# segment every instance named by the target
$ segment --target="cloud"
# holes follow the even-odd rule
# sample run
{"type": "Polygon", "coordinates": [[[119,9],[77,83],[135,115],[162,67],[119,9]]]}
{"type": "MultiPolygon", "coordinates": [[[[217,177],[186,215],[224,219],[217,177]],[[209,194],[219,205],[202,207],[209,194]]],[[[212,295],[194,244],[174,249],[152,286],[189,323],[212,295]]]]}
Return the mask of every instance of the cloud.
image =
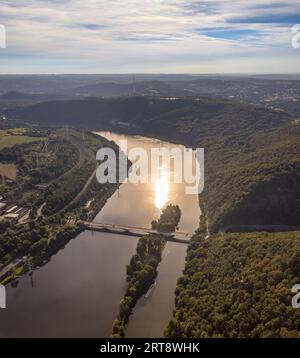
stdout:
{"type": "Polygon", "coordinates": [[[299,72],[296,63],[300,53],[291,48],[291,23],[300,22],[300,4],[298,0],[293,1],[247,0],[242,1],[224,0],[197,1],[193,0],[103,0],[29,0],[25,2],[20,0],[9,1],[3,0],[1,4],[0,22],[7,27],[7,50],[0,50],[0,72],[48,72],[87,72],[89,68],[93,72],[161,72],[165,70],[187,72],[203,72],[209,69],[213,72],[234,72],[245,69],[245,58],[249,58],[249,72],[264,72],[268,63],[281,63],[282,68],[281,72],[290,71],[299,72]]]}
{"type": "Polygon", "coordinates": [[[103,29],[107,27],[107,26],[99,24],[94,24],[87,23],[83,24],[78,24],[74,26],[78,26],[89,30],[93,30],[94,31],[103,29]]]}

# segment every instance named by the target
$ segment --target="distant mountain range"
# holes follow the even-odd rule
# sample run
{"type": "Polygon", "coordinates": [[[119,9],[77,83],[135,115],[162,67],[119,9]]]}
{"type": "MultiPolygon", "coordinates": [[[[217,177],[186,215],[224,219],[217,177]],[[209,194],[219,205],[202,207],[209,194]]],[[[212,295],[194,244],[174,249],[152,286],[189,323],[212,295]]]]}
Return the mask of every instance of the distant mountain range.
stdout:
{"type": "Polygon", "coordinates": [[[200,96],[221,97],[231,99],[245,103],[250,103],[274,109],[278,108],[300,117],[300,82],[298,76],[284,76],[266,76],[249,77],[243,76],[217,76],[167,75],[118,75],[79,75],[49,76],[0,76],[0,102],[11,100],[39,102],[43,101],[92,97],[110,98],[144,96],[159,97],[193,97],[200,96]]]}
{"type": "Polygon", "coordinates": [[[35,93],[27,93],[15,91],[10,91],[12,92],[7,92],[1,95],[0,96],[0,100],[7,101],[32,101],[34,102],[39,101],[37,102],[52,100],[65,99],[69,97],[71,97],[70,96],[58,94],[45,93],[41,94],[35,93]]]}
{"type": "Polygon", "coordinates": [[[186,93],[179,89],[166,82],[158,81],[149,81],[147,82],[137,82],[127,83],[123,84],[110,82],[111,83],[101,83],[79,87],[74,92],[78,95],[90,96],[111,97],[123,97],[140,95],[141,96],[168,96],[173,95],[182,96],[186,93]]]}

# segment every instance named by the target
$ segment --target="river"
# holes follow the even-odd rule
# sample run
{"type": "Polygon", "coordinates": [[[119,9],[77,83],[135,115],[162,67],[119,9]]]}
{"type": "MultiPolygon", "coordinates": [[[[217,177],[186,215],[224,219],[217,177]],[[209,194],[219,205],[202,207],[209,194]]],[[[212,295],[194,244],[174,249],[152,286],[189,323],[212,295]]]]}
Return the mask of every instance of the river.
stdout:
{"type": "MultiPolygon", "coordinates": [[[[119,303],[123,296],[126,285],[126,266],[134,253],[138,239],[134,237],[97,232],[85,231],[67,244],[65,248],[52,257],[49,263],[34,272],[33,277],[26,275],[20,280],[17,288],[7,287],[7,309],[0,310],[0,337],[109,337],[113,321],[117,316],[119,303]]],[[[179,227],[183,231],[192,232],[198,227],[200,212],[197,195],[187,195],[183,184],[167,183],[160,179],[154,183],[134,184],[127,182],[121,185],[120,189],[111,197],[94,221],[104,223],[121,224],[131,226],[150,227],[151,221],[159,216],[163,207],[169,203],[178,204],[183,212],[179,227]]],[[[162,337],[164,328],[170,319],[174,305],[174,292],[177,280],[184,266],[187,245],[173,242],[168,242],[164,250],[156,283],[150,294],[140,299],[129,321],[126,333],[127,337],[162,337]]],[[[126,140],[128,148],[141,147],[149,153],[152,147],[164,147],[173,148],[173,144],[143,137],[126,136],[108,132],[100,132],[99,134],[113,141],[126,140]]]]}

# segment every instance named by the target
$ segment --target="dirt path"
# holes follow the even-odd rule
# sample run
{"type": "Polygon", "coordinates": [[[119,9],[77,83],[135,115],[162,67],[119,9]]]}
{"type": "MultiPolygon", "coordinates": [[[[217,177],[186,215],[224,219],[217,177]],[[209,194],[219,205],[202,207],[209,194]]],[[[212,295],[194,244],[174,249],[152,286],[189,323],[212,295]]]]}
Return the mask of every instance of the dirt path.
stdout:
{"type": "Polygon", "coordinates": [[[92,174],[88,179],[81,191],[80,191],[73,200],[57,213],[58,214],[62,213],[62,212],[66,211],[73,206],[80,200],[81,196],[85,193],[92,181],[96,174],[96,170],[98,169],[95,169],[92,174]]]}
{"type": "MultiPolygon", "coordinates": [[[[79,159],[76,165],[68,171],[62,175],[59,179],[60,179],[72,173],[72,171],[76,170],[80,170],[86,163],[87,162],[95,162],[95,156],[93,152],[88,148],[83,145],[80,141],[75,138],[71,136],[68,135],[63,137],[79,150],[79,159]]],[[[81,197],[86,191],[91,183],[96,174],[96,168],[95,168],[78,194],[63,208],[56,213],[56,214],[60,214],[64,212],[77,203],[81,197]]]]}

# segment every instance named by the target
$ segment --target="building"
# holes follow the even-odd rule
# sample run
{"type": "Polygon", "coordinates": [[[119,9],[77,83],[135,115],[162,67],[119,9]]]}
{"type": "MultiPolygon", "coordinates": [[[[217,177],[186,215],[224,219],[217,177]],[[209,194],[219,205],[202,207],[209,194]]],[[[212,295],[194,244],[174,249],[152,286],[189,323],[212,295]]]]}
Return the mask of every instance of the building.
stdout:
{"type": "Polygon", "coordinates": [[[5,202],[0,202],[0,215],[3,213],[7,205],[5,202]]]}
{"type": "Polygon", "coordinates": [[[5,220],[16,223],[17,222],[29,212],[29,209],[16,206],[14,206],[5,211],[4,220],[5,220]]]}
{"type": "Polygon", "coordinates": [[[14,205],[16,206],[13,206],[6,210],[6,214],[14,213],[18,208],[18,206],[14,205]]]}
{"type": "Polygon", "coordinates": [[[4,217],[5,220],[8,221],[15,223],[18,221],[19,217],[19,215],[18,214],[10,213],[11,214],[6,214],[4,217]]]}

